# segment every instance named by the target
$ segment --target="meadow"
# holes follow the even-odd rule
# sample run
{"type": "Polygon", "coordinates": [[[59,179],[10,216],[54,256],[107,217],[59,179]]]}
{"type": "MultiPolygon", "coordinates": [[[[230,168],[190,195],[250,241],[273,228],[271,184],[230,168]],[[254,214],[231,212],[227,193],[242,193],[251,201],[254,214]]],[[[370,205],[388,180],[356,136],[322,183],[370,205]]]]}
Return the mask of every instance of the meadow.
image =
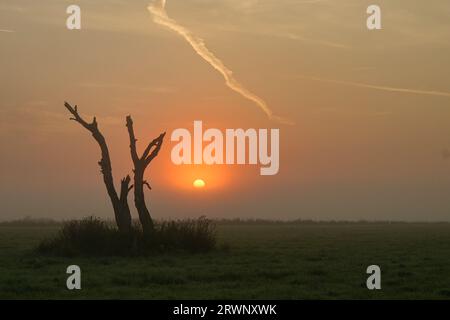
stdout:
{"type": "Polygon", "coordinates": [[[34,224],[0,225],[0,299],[103,299],[107,298],[124,299],[357,299],[450,299],[450,224],[444,223],[315,223],[219,222],[217,228],[218,250],[204,254],[172,253],[143,257],[107,257],[65,258],[39,255],[33,250],[42,239],[55,234],[60,226],[56,224],[34,224]],[[73,264],[79,265],[82,271],[82,290],[66,290],[66,267],[73,264]],[[365,283],[367,278],[366,267],[373,264],[380,265],[382,274],[381,290],[368,290],[365,283]]]}

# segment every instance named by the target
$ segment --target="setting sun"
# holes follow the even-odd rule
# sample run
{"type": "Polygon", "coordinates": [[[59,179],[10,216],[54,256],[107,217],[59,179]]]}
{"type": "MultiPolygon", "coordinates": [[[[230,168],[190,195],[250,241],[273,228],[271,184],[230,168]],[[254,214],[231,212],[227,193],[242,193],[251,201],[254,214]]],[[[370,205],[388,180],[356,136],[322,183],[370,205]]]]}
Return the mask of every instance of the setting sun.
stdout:
{"type": "Polygon", "coordinates": [[[193,183],[193,186],[196,188],[203,188],[205,187],[205,183],[204,180],[200,179],[196,179],[193,183]]]}

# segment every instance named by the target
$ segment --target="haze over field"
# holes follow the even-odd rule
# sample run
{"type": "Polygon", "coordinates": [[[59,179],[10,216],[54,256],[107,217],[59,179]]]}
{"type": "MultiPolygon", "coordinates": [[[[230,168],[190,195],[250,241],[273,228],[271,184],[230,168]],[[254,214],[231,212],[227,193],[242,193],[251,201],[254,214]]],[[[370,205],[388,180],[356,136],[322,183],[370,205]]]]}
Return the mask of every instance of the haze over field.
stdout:
{"type": "Polygon", "coordinates": [[[146,173],[153,190],[147,193],[151,212],[155,218],[196,216],[289,219],[450,220],[450,143],[450,3],[446,0],[435,0],[432,5],[424,1],[377,1],[382,10],[382,31],[368,31],[366,27],[366,8],[373,2],[364,0],[321,1],[265,0],[170,0],[165,5],[168,16],[204,41],[208,48],[246,89],[264,101],[272,112],[295,122],[293,126],[271,121],[259,106],[227,87],[222,76],[200,57],[181,36],[154,22],[147,8],[151,1],[110,0],[106,6],[104,2],[81,0],[76,2],[82,9],[82,31],[68,31],[65,25],[66,9],[73,1],[40,0],[8,0],[0,2],[0,151],[0,182],[1,220],[30,216],[62,219],[92,215],[113,217],[97,163],[100,158],[98,147],[87,132],[71,121],[63,105],[65,100],[78,105],[81,113],[89,120],[94,114],[109,144],[116,185],[132,169],[124,116],[132,114],[140,150],[161,132],[182,128],[192,130],[193,120],[202,120],[206,128],[280,128],[280,172],[274,176],[259,176],[259,166],[174,166],[170,159],[171,143],[168,135],[161,151],[146,173]],[[193,188],[195,179],[203,179],[205,188],[193,188]]]}

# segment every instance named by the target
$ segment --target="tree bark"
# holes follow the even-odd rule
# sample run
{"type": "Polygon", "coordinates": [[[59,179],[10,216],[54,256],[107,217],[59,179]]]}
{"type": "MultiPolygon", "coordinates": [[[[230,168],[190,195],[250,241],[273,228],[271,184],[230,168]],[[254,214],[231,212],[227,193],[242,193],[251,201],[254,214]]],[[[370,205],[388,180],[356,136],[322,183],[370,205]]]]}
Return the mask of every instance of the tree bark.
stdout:
{"type": "Polygon", "coordinates": [[[101,153],[101,159],[98,163],[100,166],[103,179],[105,185],[113,207],[116,223],[120,231],[127,232],[131,229],[131,215],[127,200],[128,194],[132,187],[129,187],[130,179],[129,175],[121,181],[121,187],[120,198],[117,194],[114,184],[112,172],[112,167],[108,148],[104,137],[98,128],[97,122],[95,116],[90,124],[87,122],[79,115],[76,104],[73,108],[69,103],[65,102],[65,106],[74,117],[69,119],[79,123],[90,132],[100,147],[101,153]]]}
{"type": "Polygon", "coordinates": [[[145,170],[152,160],[157,156],[162,145],[165,133],[160,134],[157,138],[150,142],[141,157],[138,156],[136,146],[137,139],[135,137],[131,116],[127,116],[126,121],[126,126],[128,130],[130,141],[130,150],[131,156],[134,166],[134,201],[143,230],[144,234],[149,234],[153,230],[154,224],[145,201],[144,189],[144,185],[151,189],[150,185],[144,179],[145,170]]]}
{"type": "Polygon", "coordinates": [[[121,188],[119,200],[120,204],[119,216],[115,219],[120,231],[121,230],[125,232],[129,232],[131,228],[132,220],[130,210],[128,203],[128,195],[129,191],[134,187],[129,185],[131,179],[128,174],[126,177],[121,180],[121,188]]]}

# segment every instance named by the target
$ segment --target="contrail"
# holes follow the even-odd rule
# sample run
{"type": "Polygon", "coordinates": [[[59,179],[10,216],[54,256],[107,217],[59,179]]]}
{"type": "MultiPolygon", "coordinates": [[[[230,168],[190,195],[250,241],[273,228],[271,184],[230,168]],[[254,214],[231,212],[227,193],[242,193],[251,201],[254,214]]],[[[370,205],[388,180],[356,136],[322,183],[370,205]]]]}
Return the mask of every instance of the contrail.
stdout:
{"type": "Polygon", "coordinates": [[[437,91],[419,90],[406,88],[402,88],[385,86],[375,85],[362,83],[347,81],[334,80],[330,79],[326,79],[314,77],[307,77],[299,76],[299,77],[312,80],[332,83],[344,85],[351,86],[366,88],[385,91],[403,93],[407,93],[423,95],[441,96],[446,97],[450,97],[450,92],[437,91]]]}
{"type": "Polygon", "coordinates": [[[165,9],[166,0],[156,0],[147,7],[153,18],[153,21],[158,24],[166,27],[182,36],[192,47],[198,55],[202,57],[206,61],[224,77],[226,85],[231,89],[238,93],[245,98],[253,102],[267,115],[269,119],[275,120],[281,123],[288,124],[293,124],[291,121],[274,115],[271,109],[267,105],[265,101],[247,89],[234,78],[231,70],[226,67],[221,60],[214,55],[206,46],[203,40],[195,35],[186,28],[180,25],[174,20],[169,17],[165,9]]]}

